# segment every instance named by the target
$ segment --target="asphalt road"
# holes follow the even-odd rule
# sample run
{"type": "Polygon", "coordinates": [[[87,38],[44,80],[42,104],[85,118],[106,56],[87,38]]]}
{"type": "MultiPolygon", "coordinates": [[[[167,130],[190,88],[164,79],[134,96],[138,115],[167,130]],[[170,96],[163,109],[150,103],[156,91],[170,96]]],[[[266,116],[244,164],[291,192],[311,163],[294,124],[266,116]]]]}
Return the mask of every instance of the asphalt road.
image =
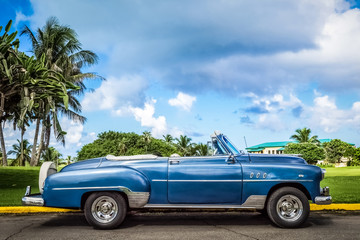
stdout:
{"type": "Polygon", "coordinates": [[[179,239],[269,239],[273,240],[278,239],[324,239],[329,240],[334,239],[338,240],[349,239],[360,239],[360,213],[333,213],[311,212],[308,222],[302,228],[296,229],[283,229],[273,226],[269,220],[258,213],[246,212],[171,212],[169,213],[133,213],[128,215],[126,220],[119,229],[111,230],[96,230],[89,226],[81,213],[46,214],[21,216],[15,215],[6,215],[0,216],[0,239],[96,239],[129,239],[133,240],[140,239],[170,239],[172,240],[179,239]]]}

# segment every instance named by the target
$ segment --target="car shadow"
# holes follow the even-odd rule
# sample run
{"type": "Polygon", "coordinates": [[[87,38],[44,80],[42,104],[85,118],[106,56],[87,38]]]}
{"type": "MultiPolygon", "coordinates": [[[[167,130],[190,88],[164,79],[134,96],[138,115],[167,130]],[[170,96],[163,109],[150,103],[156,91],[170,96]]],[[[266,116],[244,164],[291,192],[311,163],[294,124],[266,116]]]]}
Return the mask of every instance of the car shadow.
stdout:
{"type": "MultiPolygon", "coordinates": [[[[276,227],[268,218],[262,214],[255,212],[139,212],[133,211],[128,214],[123,223],[119,228],[121,229],[126,228],[132,228],[138,226],[174,226],[178,225],[209,226],[230,225],[243,226],[258,225],[276,227]]],[[[44,222],[42,226],[54,227],[65,226],[77,226],[90,227],[82,213],[67,213],[65,214],[59,214],[44,222]]],[[[307,222],[299,228],[307,228],[316,225],[331,225],[332,223],[331,218],[321,214],[312,213],[307,222]]]]}

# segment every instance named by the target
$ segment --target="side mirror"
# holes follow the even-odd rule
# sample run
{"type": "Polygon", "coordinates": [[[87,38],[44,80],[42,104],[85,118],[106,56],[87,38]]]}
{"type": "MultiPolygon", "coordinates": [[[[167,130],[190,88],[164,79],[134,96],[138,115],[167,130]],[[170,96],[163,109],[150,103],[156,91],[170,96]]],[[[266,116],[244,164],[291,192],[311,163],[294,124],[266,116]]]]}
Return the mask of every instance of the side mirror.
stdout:
{"type": "Polygon", "coordinates": [[[226,163],[230,164],[234,164],[236,161],[234,155],[230,155],[228,159],[225,160],[226,163]]]}

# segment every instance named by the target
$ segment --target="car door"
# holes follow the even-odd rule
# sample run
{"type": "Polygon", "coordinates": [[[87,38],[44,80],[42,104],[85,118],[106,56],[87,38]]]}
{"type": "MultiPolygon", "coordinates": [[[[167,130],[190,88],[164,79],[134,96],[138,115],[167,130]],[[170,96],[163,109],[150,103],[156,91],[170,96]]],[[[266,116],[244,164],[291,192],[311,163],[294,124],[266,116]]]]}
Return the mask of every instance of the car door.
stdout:
{"type": "Polygon", "coordinates": [[[242,169],[240,164],[234,158],[227,155],[222,155],[220,156],[196,157],[182,157],[169,158],[168,167],[168,199],[169,203],[178,204],[241,204],[242,182],[242,169]]]}

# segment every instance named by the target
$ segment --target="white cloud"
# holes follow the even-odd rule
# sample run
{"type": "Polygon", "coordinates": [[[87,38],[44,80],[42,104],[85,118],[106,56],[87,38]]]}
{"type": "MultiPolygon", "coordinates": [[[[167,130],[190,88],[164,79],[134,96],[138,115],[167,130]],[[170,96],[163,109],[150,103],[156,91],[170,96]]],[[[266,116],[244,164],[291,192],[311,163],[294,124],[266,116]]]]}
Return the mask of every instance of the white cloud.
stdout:
{"type": "Polygon", "coordinates": [[[133,114],[135,118],[135,120],[140,122],[141,126],[151,128],[151,135],[157,138],[162,138],[163,135],[170,134],[175,137],[178,137],[184,133],[176,127],[168,127],[165,116],[161,116],[155,117],[155,105],[156,101],[155,99],[151,99],[144,104],[144,108],[135,107],[130,107],[129,109],[133,114]]]}
{"type": "Polygon", "coordinates": [[[179,92],[176,98],[169,99],[168,103],[172,106],[178,107],[181,108],[186,111],[190,111],[193,104],[196,100],[196,97],[180,92],[179,92]]]}
{"type": "Polygon", "coordinates": [[[323,23],[316,33],[312,36],[312,45],[298,50],[294,49],[272,52],[261,51],[257,54],[234,53],[223,57],[196,64],[191,63],[183,67],[178,81],[174,81],[173,86],[181,86],[187,89],[199,89],[204,90],[215,89],[230,94],[236,95],[243,93],[252,92],[263,95],[267,95],[299,88],[306,86],[311,83],[316,82],[320,90],[330,90],[334,92],[346,91],[358,91],[360,87],[359,77],[360,73],[360,57],[358,53],[360,49],[360,9],[354,9],[343,11],[334,10],[328,11],[323,17],[323,23]],[[186,81],[180,79],[196,79],[192,81],[186,81]]]}
{"type": "Polygon", "coordinates": [[[20,22],[25,21],[31,20],[31,17],[25,15],[21,12],[16,12],[16,16],[14,26],[17,27],[20,22]]]}
{"type": "Polygon", "coordinates": [[[147,82],[141,77],[137,75],[132,75],[128,76],[124,76],[120,78],[110,77],[106,79],[108,80],[102,82],[100,87],[95,90],[94,92],[86,93],[84,98],[81,103],[85,111],[106,110],[111,110],[114,114],[119,115],[126,115],[130,106],[137,106],[143,103],[145,98],[144,91],[147,87],[147,82]]]}
{"type": "Polygon", "coordinates": [[[66,118],[62,118],[61,123],[62,130],[68,133],[65,136],[65,142],[70,145],[73,144],[80,144],[81,146],[81,140],[84,128],[82,124],[78,122],[73,121],[66,118]]]}
{"type": "Polygon", "coordinates": [[[360,102],[354,102],[351,109],[343,110],[344,109],[339,109],[335,102],[335,100],[326,95],[324,96],[314,98],[314,106],[308,109],[312,117],[309,119],[311,126],[320,127],[324,131],[328,133],[335,132],[345,127],[349,127],[358,131],[360,131],[360,102]]]}
{"type": "Polygon", "coordinates": [[[167,126],[166,119],[164,116],[154,117],[155,111],[155,106],[156,100],[154,99],[149,100],[151,101],[146,102],[143,109],[141,108],[135,108],[131,107],[130,110],[134,115],[135,119],[141,123],[141,126],[147,127],[151,127],[151,132],[154,137],[160,137],[167,132],[167,126]]]}
{"type": "Polygon", "coordinates": [[[57,16],[62,24],[68,24],[77,31],[85,49],[91,49],[109,58],[104,71],[113,75],[121,73],[154,71],[163,76],[159,79],[172,89],[198,91],[210,90],[221,91],[227,94],[237,94],[252,91],[258,93],[274,94],[281,88],[287,89],[296,87],[301,83],[306,84],[316,78],[322,87],[336,89],[338,84],[347,89],[350,84],[340,84],[339,80],[355,83],[356,87],[360,89],[360,83],[356,83],[359,72],[359,57],[357,53],[360,45],[359,36],[359,11],[355,9],[349,10],[350,4],[344,0],[307,0],[291,1],[281,0],[265,1],[260,4],[253,1],[225,1],[220,4],[216,1],[159,1],[155,4],[147,1],[128,2],[112,0],[100,2],[73,1],[69,0],[59,1],[33,0],[32,5],[35,13],[31,16],[31,26],[35,28],[43,25],[49,16],[57,16]],[[82,9],[85,14],[79,13],[77,9],[82,9]],[[93,18],[94,14],[101,17],[93,18]],[[108,24],[114,22],[118,24],[108,24]]]}
{"type": "Polygon", "coordinates": [[[245,116],[245,123],[249,124],[256,128],[263,129],[267,129],[278,132],[289,128],[291,124],[289,124],[288,119],[293,116],[299,117],[302,113],[304,104],[293,93],[281,94],[276,94],[272,96],[266,97],[261,97],[253,93],[247,95],[251,101],[252,105],[245,109],[246,114],[251,114],[251,118],[248,116],[241,113],[243,118],[245,116]],[[252,121],[254,117],[257,121],[252,121]]]}

